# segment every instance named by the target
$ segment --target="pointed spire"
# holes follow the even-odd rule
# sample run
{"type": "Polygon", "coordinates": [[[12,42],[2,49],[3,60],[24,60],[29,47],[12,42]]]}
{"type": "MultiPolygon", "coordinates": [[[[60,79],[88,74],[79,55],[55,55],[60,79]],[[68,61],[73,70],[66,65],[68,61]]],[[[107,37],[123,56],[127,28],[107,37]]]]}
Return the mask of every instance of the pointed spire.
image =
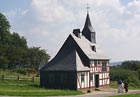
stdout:
{"type": "Polygon", "coordinates": [[[88,11],[87,10],[87,15],[85,23],[84,28],[88,28],[91,32],[95,32],[92,26],[89,15],[88,11]]]}
{"type": "Polygon", "coordinates": [[[90,19],[88,10],[87,9],[87,14],[85,24],[83,29],[82,34],[83,35],[90,41],[93,43],[96,43],[95,34],[95,32],[92,26],[90,19]]]}

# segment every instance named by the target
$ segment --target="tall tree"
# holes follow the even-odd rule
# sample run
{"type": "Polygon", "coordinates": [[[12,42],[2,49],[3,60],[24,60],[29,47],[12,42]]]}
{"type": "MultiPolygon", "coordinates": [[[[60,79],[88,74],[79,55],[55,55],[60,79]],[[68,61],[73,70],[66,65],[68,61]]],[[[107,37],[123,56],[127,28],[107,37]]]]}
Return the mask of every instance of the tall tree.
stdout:
{"type": "Polygon", "coordinates": [[[11,27],[9,22],[6,18],[1,12],[0,15],[0,32],[5,32],[9,31],[10,27],[11,27]]]}
{"type": "Polygon", "coordinates": [[[40,48],[41,47],[34,47],[30,48],[27,46],[27,42],[25,38],[21,36],[17,33],[13,32],[14,33],[10,33],[10,24],[4,15],[0,13],[0,68],[9,68],[7,69],[16,68],[22,68],[20,67],[32,68],[36,70],[37,70],[40,65],[45,64],[47,63],[50,57],[45,50],[40,48]]]}
{"type": "Polygon", "coordinates": [[[41,66],[45,64],[47,64],[48,61],[50,57],[49,54],[48,55],[44,49],[40,49],[40,47],[33,47],[29,49],[28,52],[29,65],[30,67],[35,69],[38,70],[39,68],[39,66],[41,66]]]}
{"type": "Polygon", "coordinates": [[[6,54],[6,50],[8,46],[9,41],[10,43],[10,38],[11,36],[9,31],[10,27],[10,24],[4,15],[0,13],[0,67],[4,67],[2,68],[6,67],[4,68],[8,67],[5,65],[9,64],[9,60],[6,54]]]}

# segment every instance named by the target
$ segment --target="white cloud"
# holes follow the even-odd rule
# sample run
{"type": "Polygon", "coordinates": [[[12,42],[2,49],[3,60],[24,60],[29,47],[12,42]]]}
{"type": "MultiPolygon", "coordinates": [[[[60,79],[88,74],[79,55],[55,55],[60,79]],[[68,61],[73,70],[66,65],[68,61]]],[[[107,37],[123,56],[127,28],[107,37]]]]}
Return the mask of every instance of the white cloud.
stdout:
{"type": "Polygon", "coordinates": [[[24,15],[28,13],[28,10],[23,10],[21,13],[21,15],[24,15]]]}
{"type": "Polygon", "coordinates": [[[70,1],[64,0],[32,0],[32,1],[30,9],[25,9],[23,10],[19,8],[10,11],[5,14],[11,18],[15,18],[10,20],[16,20],[13,26],[16,25],[18,26],[14,29],[18,29],[17,32],[21,32],[27,39],[30,46],[40,46],[48,50],[52,57],[54,56],[62,45],[63,43],[74,28],[80,28],[81,30],[84,25],[84,23],[86,15],[86,4],[89,3],[90,9],[89,9],[91,21],[94,28],[96,32],[97,38],[97,43],[101,44],[107,55],[114,61],[132,59],[136,59],[140,58],[139,52],[140,46],[136,44],[139,44],[140,38],[140,0],[133,0],[124,5],[121,2],[121,0],[68,0],[70,1]]]}
{"type": "Polygon", "coordinates": [[[36,0],[32,0],[32,4],[33,8],[35,8],[37,12],[38,16],[40,16],[39,20],[40,18],[42,21],[53,22],[55,21],[56,23],[56,21],[61,22],[63,21],[64,18],[66,22],[67,19],[68,20],[70,20],[66,18],[71,17],[72,17],[72,16],[71,12],[70,12],[65,9],[63,4],[61,4],[61,1],[55,0],[40,0],[42,1],[36,0]]]}
{"type": "MultiPolygon", "coordinates": [[[[140,1],[136,0],[131,0],[133,1],[128,2],[128,4],[124,5],[121,4],[120,0],[84,0],[72,0],[68,1],[64,0],[40,0],[42,1],[36,0],[32,0],[32,8],[35,10],[38,17],[40,21],[44,22],[48,27],[48,35],[45,37],[50,38],[46,40],[49,45],[48,46],[50,52],[53,51],[53,54],[51,53],[52,55],[57,54],[56,53],[68,35],[72,31],[73,27],[76,28],[79,24],[79,28],[83,27],[86,14],[85,15],[86,8],[85,10],[86,4],[87,3],[89,3],[90,9],[90,15],[92,23],[94,28],[97,33],[97,43],[101,44],[104,48],[108,55],[109,56],[111,57],[113,61],[118,60],[123,60],[133,58],[131,59],[135,58],[135,53],[137,57],[140,57],[137,53],[137,52],[130,53],[133,48],[134,50],[134,47],[130,47],[135,43],[137,44],[140,37],[140,31],[138,31],[139,23],[140,22],[139,17],[140,19],[139,11],[139,7],[140,1]],[[124,56],[121,55],[124,54],[124,56]]],[[[40,31],[44,32],[42,28],[38,31],[40,31]]],[[[136,48],[140,48],[139,46],[136,48]]]]}

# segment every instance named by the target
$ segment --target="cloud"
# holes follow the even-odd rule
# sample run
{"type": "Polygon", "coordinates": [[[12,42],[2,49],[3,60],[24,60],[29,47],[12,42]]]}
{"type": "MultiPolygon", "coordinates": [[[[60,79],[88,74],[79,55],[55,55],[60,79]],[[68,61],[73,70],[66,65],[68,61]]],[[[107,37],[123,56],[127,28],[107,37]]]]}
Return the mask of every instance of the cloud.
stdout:
{"type": "MultiPolygon", "coordinates": [[[[72,32],[72,29],[77,27],[81,28],[83,27],[86,14],[85,14],[86,9],[85,9],[87,1],[89,4],[90,7],[91,5],[90,11],[90,15],[92,23],[94,28],[97,33],[97,43],[101,44],[102,46],[110,57],[114,60],[124,60],[128,58],[130,59],[131,58],[135,57],[134,55],[135,53],[137,57],[140,57],[140,56],[136,54],[138,52],[133,52],[134,54],[128,55],[129,56],[125,55],[123,58],[121,55],[115,53],[115,54],[112,52],[118,52],[122,54],[124,49],[128,48],[130,49],[125,50],[125,54],[131,52],[131,49],[135,49],[134,48],[130,46],[135,43],[137,44],[140,37],[140,31],[138,31],[139,24],[140,20],[139,21],[140,16],[139,14],[140,10],[139,5],[140,5],[140,1],[136,0],[133,0],[124,5],[125,4],[122,4],[120,0],[110,0],[112,1],[106,0],[90,0],[86,1],[82,0],[70,0],[69,2],[65,0],[41,0],[43,1],[36,0],[32,0],[32,8],[34,9],[39,20],[48,26],[48,35],[45,36],[49,39],[46,40],[49,45],[48,46],[50,52],[53,51],[56,55],[56,53],[68,35],[68,34],[72,32]]],[[[44,32],[41,27],[40,31],[44,32]]],[[[140,48],[139,46],[135,45],[138,48],[140,48]]],[[[50,53],[53,55],[55,54],[50,53]]]]}
{"type": "Polygon", "coordinates": [[[28,10],[23,10],[21,13],[21,15],[24,15],[28,13],[28,10]]]}
{"type": "Polygon", "coordinates": [[[72,17],[72,16],[71,12],[70,12],[65,9],[63,4],[61,4],[61,1],[55,0],[40,0],[42,1],[36,0],[32,0],[32,7],[35,8],[38,15],[39,16],[42,18],[38,18],[43,21],[50,22],[58,21],[60,22],[61,20],[61,23],[64,19],[65,17],[65,20],[70,20],[66,18],[68,17],[72,17]]]}
{"type": "Polygon", "coordinates": [[[72,31],[73,29],[78,28],[82,29],[84,25],[86,14],[86,4],[88,3],[90,7],[89,12],[91,21],[94,28],[96,32],[97,38],[97,43],[101,45],[106,53],[112,60],[112,61],[116,61],[130,59],[136,59],[140,58],[139,52],[140,46],[136,44],[139,44],[140,38],[140,0],[132,0],[128,2],[122,3],[122,1],[120,0],[68,0],[70,1],[62,0],[32,0],[30,7],[27,9],[16,8],[9,11],[5,13],[8,17],[12,23],[12,26],[15,31],[26,37],[28,42],[29,46],[40,46],[43,48],[48,50],[49,54],[53,57],[58,51],[68,36],[72,31]]]}

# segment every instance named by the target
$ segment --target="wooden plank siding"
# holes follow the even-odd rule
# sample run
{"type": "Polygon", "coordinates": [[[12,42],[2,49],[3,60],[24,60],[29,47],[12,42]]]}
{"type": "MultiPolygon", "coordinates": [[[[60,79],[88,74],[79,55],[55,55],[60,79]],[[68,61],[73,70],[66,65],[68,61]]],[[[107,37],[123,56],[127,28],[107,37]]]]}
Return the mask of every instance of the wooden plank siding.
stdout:
{"type": "Polygon", "coordinates": [[[41,82],[40,81],[40,86],[43,87],[51,89],[66,89],[77,90],[77,82],[76,84],[77,77],[76,72],[70,71],[44,71],[46,72],[41,72],[40,80],[41,82]]]}

